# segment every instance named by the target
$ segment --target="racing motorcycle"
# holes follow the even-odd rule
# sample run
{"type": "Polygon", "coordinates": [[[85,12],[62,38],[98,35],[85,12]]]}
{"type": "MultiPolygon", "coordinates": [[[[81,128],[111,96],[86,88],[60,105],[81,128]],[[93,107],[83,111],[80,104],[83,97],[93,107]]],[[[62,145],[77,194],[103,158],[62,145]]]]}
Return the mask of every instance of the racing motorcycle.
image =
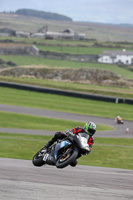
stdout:
{"type": "Polygon", "coordinates": [[[77,135],[70,133],[69,132],[69,136],[64,139],[60,140],[58,140],[56,144],[54,144],[50,147],[49,147],[47,152],[45,153],[44,154],[43,148],[37,152],[34,156],[32,160],[33,165],[37,166],[39,167],[44,165],[45,164],[56,166],[58,168],[62,168],[66,167],[76,161],[76,159],[82,156],[83,155],[87,155],[90,153],[90,149],[88,144],[87,142],[89,138],[89,135],[85,133],[78,133],[77,135]]]}
{"type": "Polygon", "coordinates": [[[119,119],[116,119],[117,124],[124,124],[124,122],[122,118],[117,118],[119,119]]]}

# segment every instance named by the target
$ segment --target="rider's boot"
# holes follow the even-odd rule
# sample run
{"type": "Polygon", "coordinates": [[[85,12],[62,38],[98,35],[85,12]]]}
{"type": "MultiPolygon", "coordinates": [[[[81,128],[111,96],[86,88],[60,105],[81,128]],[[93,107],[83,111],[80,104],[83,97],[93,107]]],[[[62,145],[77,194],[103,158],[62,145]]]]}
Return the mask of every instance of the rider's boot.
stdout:
{"type": "Polygon", "coordinates": [[[47,152],[49,147],[53,144],[55,143],[53,142],[55,142],[59,139],[61,139],[67,136],[63,135],[65,134],[61,132],[56,132],[52,139],[47,142],[49,143],[46,143],[43,149],[44,152],[45,150],[45,154],[47,152]]]}
{"type": "Polygon", "coordinates": [[[41,152],[46,153],[47,153],[49,147],[55,142],[55,138],[53,137],[49,142],[48,140],[48,144],[47,142],[44,147],[41,151],[41,152]]]}

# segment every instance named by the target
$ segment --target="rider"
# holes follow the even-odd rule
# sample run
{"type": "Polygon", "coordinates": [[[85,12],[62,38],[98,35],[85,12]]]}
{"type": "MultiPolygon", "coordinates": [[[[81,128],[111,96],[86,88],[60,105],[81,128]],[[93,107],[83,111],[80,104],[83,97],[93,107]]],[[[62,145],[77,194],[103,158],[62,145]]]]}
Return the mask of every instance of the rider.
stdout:
{"type": "MultiPolygon", "coordinates": [[[[88,143],[90,152],[92,147],[92,146],[94,142],[94,138],[92,137],[95,133],[96,131],[96,127],[95,123],[91,122],[87,122],[84,127],[85,128],[78,127],[72,128],[74,129],[69,129],[69,132],[56,132],[52,139],[46,144],[45,145],[43,150],[45,154],[46,153],[49,147],[55,142],[59,139],[63,139],[67,137],[72,134],[76,134],[84,132],[89,135],[88,143]]],[[[77,160],[73,163],[71,163],[71,167],[72,165],[73,167],[77,165],[78,161],[77,160]]]]}
{"type": "Polygon", "coordinates": [[[119,116],[117,116],[116,119],[117,122],[119,122],[123,119],[119,116]]]}

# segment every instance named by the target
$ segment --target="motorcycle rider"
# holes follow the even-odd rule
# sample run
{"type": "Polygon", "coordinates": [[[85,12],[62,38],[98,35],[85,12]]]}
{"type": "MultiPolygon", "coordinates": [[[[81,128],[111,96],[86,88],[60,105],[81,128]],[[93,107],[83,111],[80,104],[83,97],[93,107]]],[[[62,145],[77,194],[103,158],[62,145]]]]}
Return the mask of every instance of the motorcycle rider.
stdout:
{"type": "MultiPolygon", "coordinates": [[[[92,146],[94,142],[94,138],[92,137],[95,133],[96,131],[96,127],[95,123],[91,122],[87,122],[84,127],[84,128],[79,127],[79,126],[72,129],[70,129],[66,132],[67,131],[63,132],[56,132],[52,139],[46,144],[45,145],[42,151],[45,153],[46,153],[48,149],[52,144],[58,140],[64,139],[65,138],[69,136],[70,135],[81,133],[85,133],[89,135],[88,143],[89,147],[89,151],[90,149],[89,153],[90,153],[92,146]]],[[[76,160],[75,162],[71,163],[71,166],[74,167],[77,165],[78,161],[76,160]]]]}
{"type": "Polygon", "coordinates": [[[118,124],[119,123],[122,121],[122,118],[119,116],[117,116],[115,120],[118,124]]]}

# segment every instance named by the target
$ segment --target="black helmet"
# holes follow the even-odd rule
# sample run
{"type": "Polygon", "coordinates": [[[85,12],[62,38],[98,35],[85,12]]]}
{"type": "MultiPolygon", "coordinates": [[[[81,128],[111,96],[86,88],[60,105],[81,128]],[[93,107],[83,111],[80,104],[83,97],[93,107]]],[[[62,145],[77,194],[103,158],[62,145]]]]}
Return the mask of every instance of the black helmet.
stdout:
{"type": "Polygon", "coordinates": [[[96,130],[96,124],[92,122],[87,122],[84,127],[84,128],[88,134],[92,136],[93,135],[95,134],[96,130]]]}

